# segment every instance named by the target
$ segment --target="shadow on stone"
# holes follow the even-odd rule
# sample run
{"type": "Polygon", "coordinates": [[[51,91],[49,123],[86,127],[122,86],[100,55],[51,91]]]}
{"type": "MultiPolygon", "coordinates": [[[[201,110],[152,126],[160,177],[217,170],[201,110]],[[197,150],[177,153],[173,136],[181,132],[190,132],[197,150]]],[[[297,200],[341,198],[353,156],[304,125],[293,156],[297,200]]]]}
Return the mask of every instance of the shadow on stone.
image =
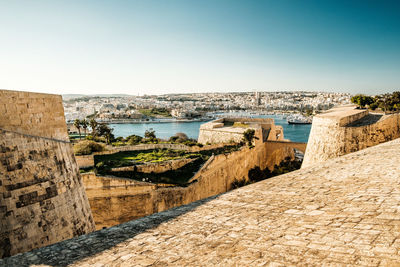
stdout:
{"type": "Polygon", "coordinates": [[[369,125],[373,124],[377,122],[381,119],[383,115],[381,114],[368,114],[368,115],[345,126],[348,127],[357,127],[369,125]]]}
{"type": "Polygon", "coordinates": [[[45,247],[40,248],[26,253],[18,254],[8,258],[0,259],[0,266],[26,266],[37,265],[66,266],[94,255],[111,248],[147,230],[154,228],[163,223],[176,218],[195,209],[203,204],[216,198],[221,195],[217,195],[182,206],[148,216],[112,227],[93,232],[92,233],[67,240],[45,247]]]}

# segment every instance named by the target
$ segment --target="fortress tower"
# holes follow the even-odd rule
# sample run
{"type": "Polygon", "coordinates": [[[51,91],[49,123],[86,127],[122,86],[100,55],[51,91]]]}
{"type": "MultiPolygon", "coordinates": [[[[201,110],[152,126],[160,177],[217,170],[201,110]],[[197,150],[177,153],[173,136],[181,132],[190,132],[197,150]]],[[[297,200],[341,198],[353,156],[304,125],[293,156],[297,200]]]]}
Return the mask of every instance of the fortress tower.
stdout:
{"type": "Polygon", "coordinates": [[[373,114],[364,109],[356,109],[355,106],[346,106],[342,107],[334,108],[326,112],[314,117],[307,147],[302,166],[304,168],[317,163],[321,163],[329,159],[334,158],[354,152],[358,151],[362,149],[395,139],[400,137],[400,114],[394,114],[386,115],[377,113],[373,114]]]}
{"type": "Polygon", "coordinates": [[[2,258],[41,247],[93,231],[95,229],[88,200],[86,196],[67,132],[61,96],[34,93],[0,90],[0,254],[2,258]]]}

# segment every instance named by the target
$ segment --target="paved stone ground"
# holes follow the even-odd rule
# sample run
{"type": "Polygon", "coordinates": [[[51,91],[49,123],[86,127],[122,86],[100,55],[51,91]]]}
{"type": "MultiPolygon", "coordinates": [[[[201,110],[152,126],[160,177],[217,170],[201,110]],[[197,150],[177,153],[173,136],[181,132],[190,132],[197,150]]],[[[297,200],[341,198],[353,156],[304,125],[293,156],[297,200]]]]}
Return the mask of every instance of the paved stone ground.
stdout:
{"type": "Polygon", "coordinates": [[[332,160],[322,164],[279,176],[211,198],[73,239],[0,261],[0,266],[25,266],[30,264],[60,266],[147,266],[288,266],[292,265],[313,266],[355,266],[400,266],[400,139],[392,141],[332,160]]]}

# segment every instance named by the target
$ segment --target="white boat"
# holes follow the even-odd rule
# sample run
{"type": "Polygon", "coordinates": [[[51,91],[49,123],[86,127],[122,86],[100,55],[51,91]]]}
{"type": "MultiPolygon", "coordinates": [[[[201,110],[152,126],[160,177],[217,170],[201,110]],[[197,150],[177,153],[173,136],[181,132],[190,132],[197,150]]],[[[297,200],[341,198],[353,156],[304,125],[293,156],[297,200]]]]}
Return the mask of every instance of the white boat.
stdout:
{"type": "Polygon", "coordinates": [[[306,117],[300,114],[295,114],[297,115],[291,115],[287,117],[287,122],[290,124],[311,124],[312,122],[312,118],[310,117],[306,117]]]}

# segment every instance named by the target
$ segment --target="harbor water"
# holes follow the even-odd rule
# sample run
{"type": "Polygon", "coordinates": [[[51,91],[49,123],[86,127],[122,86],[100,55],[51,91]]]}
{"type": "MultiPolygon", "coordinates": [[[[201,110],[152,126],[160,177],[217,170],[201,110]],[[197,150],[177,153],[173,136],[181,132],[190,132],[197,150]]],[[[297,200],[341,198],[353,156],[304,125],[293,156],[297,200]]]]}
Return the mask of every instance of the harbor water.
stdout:
{"type": "MultiPolygon", "coordinates": [[[[158,138],[167,139],[175,134],[179,132],[185,133],[190,138],[198,139],[200,125],[206,122],[193,121],[195,122],[163,122],[135,123],[113,124],[109,124],[110,127],[114,129],[113,134],[117,137],[119,136],[126,137],[133,134],[143,136],[146,130],[154,130],[156,135],[158,138]]],[[[294,142],[307,142],[311,128],[311,124],[288,124],[285,118],[280,115],[258,115],[255,117],[268,118],[272,118],[275,120],[275,124],[282,126],[284,131],[284,137],[294,142]]]]}

